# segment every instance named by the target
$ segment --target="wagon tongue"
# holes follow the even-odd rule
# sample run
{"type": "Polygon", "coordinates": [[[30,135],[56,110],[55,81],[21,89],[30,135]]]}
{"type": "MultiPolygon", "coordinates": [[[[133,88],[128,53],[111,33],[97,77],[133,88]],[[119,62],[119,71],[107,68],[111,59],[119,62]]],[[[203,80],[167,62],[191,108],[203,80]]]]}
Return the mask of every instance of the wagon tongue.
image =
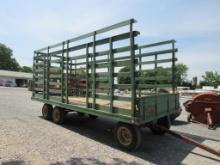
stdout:
{"type": "Polygon", "coordinates": [[[194,145],[215,155],[219,157],[220,157],[220,150],[216,150],[210,147],[200,143],[185,135],[181,134],[179,134],[164,127],[159,125],[155,125],[160,129],[161,129],[165,131],[171,135],[188,143],[194,145]]]}

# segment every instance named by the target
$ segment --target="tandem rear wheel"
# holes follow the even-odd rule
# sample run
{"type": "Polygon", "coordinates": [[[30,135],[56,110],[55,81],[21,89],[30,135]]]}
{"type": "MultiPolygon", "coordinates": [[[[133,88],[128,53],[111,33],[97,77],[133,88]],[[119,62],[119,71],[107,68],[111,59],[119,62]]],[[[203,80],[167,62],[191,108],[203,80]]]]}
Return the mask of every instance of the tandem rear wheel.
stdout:
{"type": "Polygon", "coordinates": [[[134,125],[120,122],[118,122],[114,130],[114,137],[118,146],[123,150],[130,151],[131,151],[138,148],[140,146],[141,142],[141,135],[140,128],[134,125]]]}
{"type": "Polygon", "coordinates": [[[49,104],[44,104],[42,110],[42,114],[44,119],[51,120],[55,123],[57,124],[61,124],[64,123],[65,115],[69,112],[67,111],[66,111],[62,108],[61,107],[57,107],[53,108],[53,106],[49,104]]]}
{"type": "Polygon", "coordinates": [[[52,113],[53,109],[52,105],[48,104],[44,104],[42,108],[42,114],[44,119],[51,120],[52,118],[52,113]]]}

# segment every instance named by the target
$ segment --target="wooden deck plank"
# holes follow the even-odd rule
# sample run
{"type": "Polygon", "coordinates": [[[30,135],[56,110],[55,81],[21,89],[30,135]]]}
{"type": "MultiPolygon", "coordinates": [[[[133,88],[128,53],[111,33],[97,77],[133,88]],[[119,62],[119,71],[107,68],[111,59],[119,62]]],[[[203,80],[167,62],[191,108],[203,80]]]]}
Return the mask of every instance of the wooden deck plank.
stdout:
{"type": "MultiPolygon", "coordinates": [[[[72,104],[86,105],[86,97],[73,96],[69,96],[69,103],[72,104]]],[[[125,101],[120,101],[117,100],[113,101],[113,106],[119,108],[127,109],[130,110],[131,106],[131,102],[125,101]]],[[[96,99],[96,104],[102,105],[105,106],[110,106],[110,101],[108,100],[100,99],[96,99]]],[[[93,99],[93,98],[90,97],[89,99],[89,103],[92,103],[93,99]]]]}

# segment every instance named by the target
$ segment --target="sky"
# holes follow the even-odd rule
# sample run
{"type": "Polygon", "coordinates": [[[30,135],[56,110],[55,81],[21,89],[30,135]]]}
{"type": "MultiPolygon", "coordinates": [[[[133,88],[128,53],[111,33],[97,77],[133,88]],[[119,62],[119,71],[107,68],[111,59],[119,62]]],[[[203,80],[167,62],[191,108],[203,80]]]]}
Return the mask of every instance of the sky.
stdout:
{"type": "Polygon", "coordinates": [[[93,31],[100,28],[131,18],[135,18],[138,22],[135,27],[141,34],[141,41],[143,44],[172,39],[177,41],[176,46],[178,49],[177,58],[179,63],[185,63],[188,67],[188,80],[195,76],[201,77],[205,71],[215,71],[220,72],[220,0],[139,0],[82,0],[78,1],[70,0],[39,0],[35,1],[31,0],[2,0],[0,7],[0,42],[13,49],[13,55],[21,65],[32,66],[33,51],[46,46],[93,31]]]}

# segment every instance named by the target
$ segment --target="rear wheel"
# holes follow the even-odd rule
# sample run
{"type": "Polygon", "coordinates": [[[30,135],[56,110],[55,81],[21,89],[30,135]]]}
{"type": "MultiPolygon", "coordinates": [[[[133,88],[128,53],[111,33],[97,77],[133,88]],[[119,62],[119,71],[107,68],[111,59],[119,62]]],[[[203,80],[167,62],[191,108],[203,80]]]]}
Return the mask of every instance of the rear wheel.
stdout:
{"type": "Polygon", "coordinates": [[[51,120],[52,116],[52,113],[53,109],[52,105],[48,104],[44,104],[42,108],[42,114],[44,119],[51,120]]]}
{"type": "Polygon", "coordinates": [[[114,130],[114,137],[119,147],[124,150],[130,151],[136,149],[140,146],[141,140],[141,134],[140,130],[137,126],[129,124],[119,122],[116,126],[114,130]]]}
{"type": "Polygon", "coordinates": [[[157,126],[161,126],[167,128],[165,129],[170,129],[170,120],[168,116],[164,117],[163,117],[157,120],[157,123],[155,124],[150,125],[150,128],[152,132],[153,133],[157,135],[162,135],[166,133],[166,132],[165,130],[160,128],[160,127],[157,126]]]}
{"type": "Polygon", "coordinates": [[[52,118],[53,122],[57,124],[61,124],[64,123],[65,116],[65,112],[64,109],[63,109],[59,107],[55,107],[52,113],[52,118]]]}

